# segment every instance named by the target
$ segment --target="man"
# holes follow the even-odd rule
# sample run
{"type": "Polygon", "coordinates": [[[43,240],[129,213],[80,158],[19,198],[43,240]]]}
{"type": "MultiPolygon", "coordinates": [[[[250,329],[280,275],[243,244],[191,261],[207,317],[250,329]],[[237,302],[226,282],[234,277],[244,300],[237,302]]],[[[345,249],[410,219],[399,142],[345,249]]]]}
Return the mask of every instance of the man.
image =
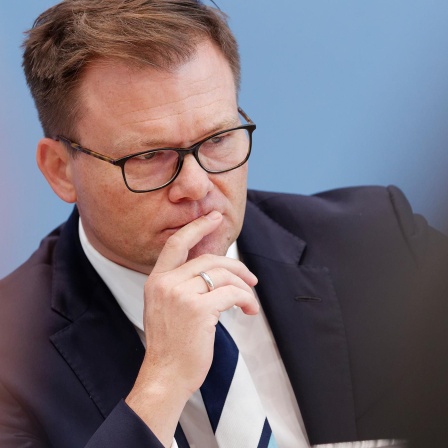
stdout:
{"type": "MultiPolygon", "coordinates": [[[[365,188],[334,191],[311,198],[246,191],[247,165],[255,125],[238,105],[239,61],[236,43],[221,14],[194,0],[67,0],[41,14],[25,42],[24,67],[45,134],[37,148],[37,164],[57,196],[77,206],[67,222],[43,240],[41,247],[24,265],[1,282],[0,446],[5,447],[95,447],[226,446],[228,436],[252,431],[254,414],[228,428],[215,427],[206,398],[209,378],[221,321],[234,339],[248,367],[242,390],[254,389],[264,413],[262,429],[272,428],[271,442],[253,446],[297,447],[320,443],[402,437],[408,428],[409,391],[416,387],[418,377],[407,375],[416,355],[409,351],[408,337],[419,331],[421,296],[412,293],[423,284],[435,253],[444,255],[447,241],[414,215],[398,189],[365,188]]],[[[246,406],[237,394],[232,413],[246,406]]],[[[440,308],[438,297],[430,302],[440,308]]]]}

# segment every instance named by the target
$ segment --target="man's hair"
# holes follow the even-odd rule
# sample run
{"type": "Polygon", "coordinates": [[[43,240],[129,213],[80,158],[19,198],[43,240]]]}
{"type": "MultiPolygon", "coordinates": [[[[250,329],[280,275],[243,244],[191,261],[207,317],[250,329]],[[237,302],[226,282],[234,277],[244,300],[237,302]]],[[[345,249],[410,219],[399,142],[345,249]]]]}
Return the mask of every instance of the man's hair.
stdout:
{"type": "Polygon", "coordinates": [[[49,138],[61,133],[76,139],[76,125],[82,113],[82,107],[79,89],[86,67],[96,60],[119,60],[137,68],[148,66],[165,71],[172,70],[191,59],[199,43],[209,38],[218,47],[229,62],[238,90],[240,79],[240,64],[237,43],[227,24],[225,15],[216,9],[206,6],[199,0],[65,0],[41,14],[27,34],[24,46],[23,66],[26,78],[36,105],[44,134],[49,138]]]}

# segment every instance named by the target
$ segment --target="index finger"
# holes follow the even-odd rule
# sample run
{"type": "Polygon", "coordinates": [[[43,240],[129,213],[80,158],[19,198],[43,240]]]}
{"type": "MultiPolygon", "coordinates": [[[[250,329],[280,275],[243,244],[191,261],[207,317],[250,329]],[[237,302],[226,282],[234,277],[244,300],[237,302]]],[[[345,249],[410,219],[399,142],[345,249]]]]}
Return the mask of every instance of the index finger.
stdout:
{"type": "Polygon", "coordinates": [[[188,257],[189,251],[207,235],[211,233],[218,227],[222,220],[222,214],[217,211],[213,211],[198,218],[181,228],[167,240],[152,271],[157,272],[166,272],[177,268],[185,263],[188,257]]]}

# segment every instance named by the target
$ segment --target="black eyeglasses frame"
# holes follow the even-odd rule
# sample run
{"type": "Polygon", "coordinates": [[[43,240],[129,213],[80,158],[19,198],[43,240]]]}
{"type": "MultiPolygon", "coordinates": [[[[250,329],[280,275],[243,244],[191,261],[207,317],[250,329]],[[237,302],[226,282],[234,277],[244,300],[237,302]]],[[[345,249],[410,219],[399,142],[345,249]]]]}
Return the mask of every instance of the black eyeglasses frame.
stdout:
{"type": "Polygon", "coordinates": [[[238,111],[248,123],[243,125],[228,129],[223,130],[210,135],[188,148],[172,148],[168,147],[142,151],[115,159],[82,146],[61,135],[57,135],[52,139],[62,142],[70,149],[84,153],[121,168],[123,179],[127,188],[134,193],[144,193],[159,190],[166,187],[176,179],[180,172],[186,155],[192,154],[202,169],[208,173],[213,174],[218,174],[234,170],[245,164],[250,157],[252,145],[252,133],[257,128],[255,124],[243,110],[241,107],[238,107],[238,111]],[[161,186],[152,189],[144,190],[138,190],[131,188],[128,184],[125,173],[125,163],[130,159],[134,157],[155,152],[168,150],[177,152],[179,158],[177,168],[175,172],[171,178],[161,186]],[[200,147],[205,141],[230,131],[238,130],[239,129],[247,129],[249,136],[249,147],[248,152],[244,160],[237,165],[231,168],[223,170],[209,170],[202,165],[199,159],[198,152],[200,147]]]}

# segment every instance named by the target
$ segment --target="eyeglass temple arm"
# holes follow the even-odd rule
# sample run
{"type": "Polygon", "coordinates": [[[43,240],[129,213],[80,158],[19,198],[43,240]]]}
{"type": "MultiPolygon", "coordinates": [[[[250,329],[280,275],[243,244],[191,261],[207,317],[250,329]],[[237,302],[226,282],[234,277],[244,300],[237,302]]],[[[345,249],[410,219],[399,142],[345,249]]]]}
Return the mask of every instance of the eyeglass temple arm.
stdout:
{"type": "Polygon", "coordinates": [[[249,124],[253,124],[253,122],[250,117],[246,114],[242,108],[238,106],[238,111],[249,124]]]}
{"type": "Polygon", "coordinates": [[[110,163],[116,165],[116,159],[111,158],[107,156],[103,155],[89,149],[83,147],[73,142],[72,142],[64,137],[58,135],[53,139],[62,142],[70,148],[84,153],[90,155],[99,159],[110,163]]]}

